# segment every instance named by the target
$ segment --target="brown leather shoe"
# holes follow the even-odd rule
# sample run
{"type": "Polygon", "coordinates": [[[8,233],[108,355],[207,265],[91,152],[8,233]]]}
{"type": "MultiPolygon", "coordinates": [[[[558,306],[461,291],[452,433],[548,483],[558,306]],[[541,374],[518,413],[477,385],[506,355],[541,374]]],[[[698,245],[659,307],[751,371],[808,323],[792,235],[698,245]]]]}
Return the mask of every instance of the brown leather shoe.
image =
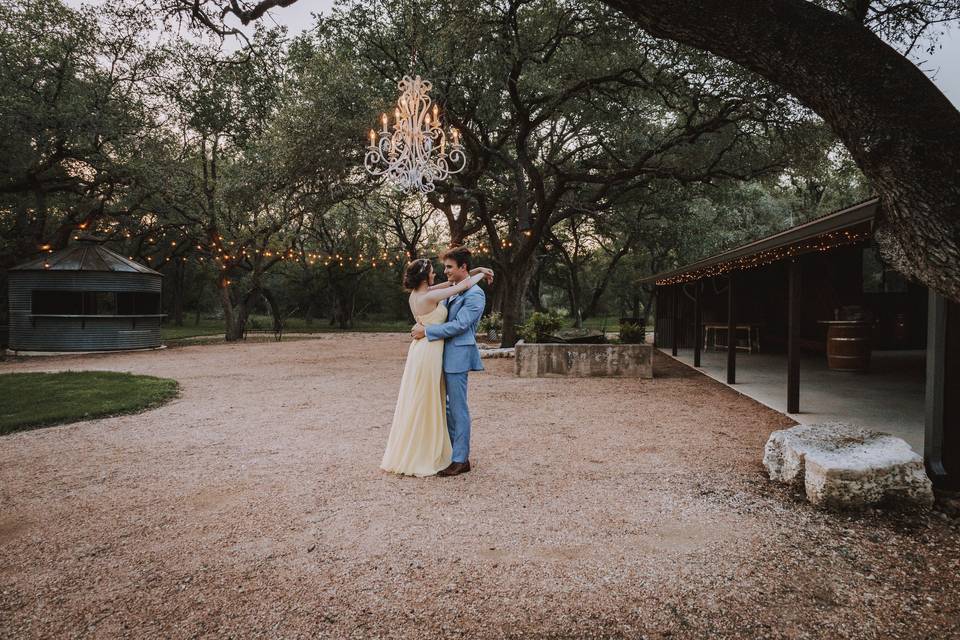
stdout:
{"type": "Polygon", "coordinates": [[[469,460],[461,463],[457,462],[453,462],[447,467],[437,473],[438,476],[447,477],[455,476],[464,473],[469,472],[471,468],[469,460]]]}

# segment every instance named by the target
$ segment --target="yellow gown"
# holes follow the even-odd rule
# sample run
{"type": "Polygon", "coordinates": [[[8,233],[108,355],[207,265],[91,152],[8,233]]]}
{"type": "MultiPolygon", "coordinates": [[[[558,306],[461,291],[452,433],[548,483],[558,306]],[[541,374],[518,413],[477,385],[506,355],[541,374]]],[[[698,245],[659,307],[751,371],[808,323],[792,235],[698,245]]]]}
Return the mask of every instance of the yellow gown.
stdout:
{"type": "MultiPolygon", "coordinates": [[[[380,468],[393,473],[423,477],[435,474],[450,465],[452,457],[452,447],[446,421],[442,365],[444,340],[429,341],[425,338],[420,340],[413,340],[409,348],[399,391],[398,399],[386,448],[380,468]]],[[[424,326],[442,323],[447,319],[447,308],[441,304],[431,312],[415,318],[424,326]]]]}

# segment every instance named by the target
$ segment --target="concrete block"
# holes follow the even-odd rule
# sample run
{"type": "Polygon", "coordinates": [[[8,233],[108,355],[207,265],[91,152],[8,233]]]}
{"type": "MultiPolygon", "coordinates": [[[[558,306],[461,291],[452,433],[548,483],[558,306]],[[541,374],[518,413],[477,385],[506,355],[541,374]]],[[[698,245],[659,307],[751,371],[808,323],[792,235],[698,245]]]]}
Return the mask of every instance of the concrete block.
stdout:
{"type": "Polygon", "coordinates": [[[520,340],[515,347],[515,371],[517,376],[524,377],[631,377],[651,379],[653,375],[652,366],[652,344],[605,344],[595,345],[573,344],[527,344],[520,340]]]}

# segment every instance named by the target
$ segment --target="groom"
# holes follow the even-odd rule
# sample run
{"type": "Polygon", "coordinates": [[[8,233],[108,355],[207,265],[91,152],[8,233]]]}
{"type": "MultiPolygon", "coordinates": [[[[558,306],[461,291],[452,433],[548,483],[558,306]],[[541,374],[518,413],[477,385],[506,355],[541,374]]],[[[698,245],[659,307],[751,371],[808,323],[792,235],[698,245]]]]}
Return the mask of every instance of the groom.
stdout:
{"type": "MultiPolygon", "coordinates": [[[[471,422],[467,399],[468,371],[484,371],[475,337],[477,326],[485,307],[485,294],[479,286],[474,286],[464,292],[445,301],[448,311],[446,322],[425,327],[418,323],[411,329],[411,334],[415,339],[444,340],[443,366],[446,395],[446,417],[453,450],[452,461],[448,467],[438,472],[439,476],[450,477],[471,471],[469,457],[471,422]]],[[[448,280],[455,284],[469,277],[471,253],[466,247],[452,247],[440,256],[444,266],[444,273],[448,280]]],[[[492,276],[487,278],[488,283],[492,282],[492,276]]]]}

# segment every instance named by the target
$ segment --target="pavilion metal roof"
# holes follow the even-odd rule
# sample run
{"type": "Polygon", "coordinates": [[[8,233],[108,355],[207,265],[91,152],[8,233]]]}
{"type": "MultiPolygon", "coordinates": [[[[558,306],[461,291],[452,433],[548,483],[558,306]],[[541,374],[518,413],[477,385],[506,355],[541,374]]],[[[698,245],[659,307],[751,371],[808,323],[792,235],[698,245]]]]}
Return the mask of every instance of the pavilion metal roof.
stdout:
{"type": "Polygon", "coordinates": [[[769,236],[731,249],[681,267],[661,272],[642,279],[642,283],[668,284],[679,281],[692,281],[713,275],[719,271],[744,270],[810,251],[823,250],[823,245],[817,243],[823,239],[844,233],[848,230],[857,230],[858,234],[848,234],[852,242],[858,239],[865,233],[871,232],[879,209],[879,198],[875,198],[835,211],[769,236]]]}
{"type": "Polygon", "coordinates": [[[128,259],[96,243],[87,241],[81,241],[57,252],[46,254],[33,260],[12,268],[10,270],[63,271],[76,271],[121,272],[151,274],[163,276],[158,272],[137,262],[128,259]]]}

